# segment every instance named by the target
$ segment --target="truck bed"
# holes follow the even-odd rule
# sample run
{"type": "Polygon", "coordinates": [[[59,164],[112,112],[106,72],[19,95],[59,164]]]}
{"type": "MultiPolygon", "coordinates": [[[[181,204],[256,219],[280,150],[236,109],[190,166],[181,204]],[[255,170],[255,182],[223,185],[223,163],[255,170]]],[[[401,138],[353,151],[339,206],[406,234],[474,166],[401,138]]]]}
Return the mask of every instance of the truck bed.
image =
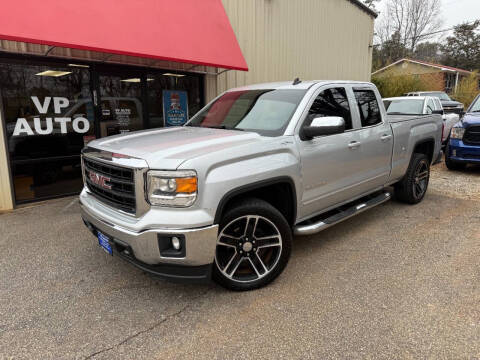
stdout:
{"type": "Polygon", "coordinates": [[[417,144],[421,141],[429,140],[434,142],[435,145],[434,154],[438,154],[441,148],[442,128],[443,121],[441,115],[434,114],[430,115],[386,115],[391,126],[394,136],[394,143],[392,157],[392,170],[390,178],[393,183],[402,178],[406,171],[410,161],[410,155],[417,144]]]}

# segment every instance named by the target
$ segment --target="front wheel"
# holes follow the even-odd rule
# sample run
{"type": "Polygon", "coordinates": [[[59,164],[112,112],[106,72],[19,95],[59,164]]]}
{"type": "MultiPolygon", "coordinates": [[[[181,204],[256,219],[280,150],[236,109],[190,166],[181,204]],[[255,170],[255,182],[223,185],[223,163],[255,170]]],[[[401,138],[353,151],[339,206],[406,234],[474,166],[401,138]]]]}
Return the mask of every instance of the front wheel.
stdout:
{"type": "Polygon", "coordinates": [[[292,233],[289,224],[278,210],[265,201],[257,199],[248,199],[229,210],[221,220],[218,234],[213,275],[214,280],[224,287],[234,290],[251,290],[264,286],[274,280],[283,270],[287,264],[291,253],[292,233]]]}
{"type": "Polygon", "coordinates": [[[466,164],[464,163],[457,162],[453,160],[450,159],[450,149],[448,143],[447,144],[447,145],[445,153],[445,162],[446,166],[449,170],[456,171],[463,170],[466,168],[466,164]]]}
{"type": "Polygon", "coordinates": [[[429,158],[424,154],[418,153],[414,153],[406,173],[403,179],[399,183],[395,184],[395,195],[397,199],[403,202],[411,204],[416,204],[423,200],[428,187],[430,174],[430,165],[429,158]]]}

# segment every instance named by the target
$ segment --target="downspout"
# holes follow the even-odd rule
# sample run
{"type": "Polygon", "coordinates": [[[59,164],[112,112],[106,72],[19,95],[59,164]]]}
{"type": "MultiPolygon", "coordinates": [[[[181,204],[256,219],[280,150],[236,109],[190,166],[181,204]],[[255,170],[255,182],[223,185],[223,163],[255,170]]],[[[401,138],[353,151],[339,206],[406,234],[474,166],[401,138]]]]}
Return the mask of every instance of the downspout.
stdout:
{"type": "Polygon", "coordinates": [[[459,73],[457,70],[456,74],[455,87],[455,92],[457,92],[457,89],[459,77],[459,73]]]}

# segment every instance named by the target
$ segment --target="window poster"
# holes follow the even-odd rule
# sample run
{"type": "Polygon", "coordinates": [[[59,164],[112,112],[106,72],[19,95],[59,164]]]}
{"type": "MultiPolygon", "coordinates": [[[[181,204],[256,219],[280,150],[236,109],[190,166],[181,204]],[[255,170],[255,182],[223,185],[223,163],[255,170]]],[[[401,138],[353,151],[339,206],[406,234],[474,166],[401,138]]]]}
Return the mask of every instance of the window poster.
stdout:
{"type": "Polygon", "coordinates": [[[163,94],[163,110],[164,122],[165,126],[181,126],[187,122],[188,118],[188,108],[187,93],[186,91],[164,90],[162,96],[163,94]]]}

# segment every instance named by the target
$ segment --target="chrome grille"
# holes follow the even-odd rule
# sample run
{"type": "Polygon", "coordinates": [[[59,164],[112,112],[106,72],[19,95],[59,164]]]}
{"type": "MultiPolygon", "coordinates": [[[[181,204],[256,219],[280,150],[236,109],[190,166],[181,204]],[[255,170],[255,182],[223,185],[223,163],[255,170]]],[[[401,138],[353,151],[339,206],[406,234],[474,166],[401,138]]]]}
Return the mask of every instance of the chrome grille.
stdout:
{"type": "Polygon", "coordinates": [[[83,168],[85,183],[90,192],[100,200],[113,207],[132,214],[136,213],[135,181],[134,170],[93,160],[87,157],[83,157],[83,168]],[[98,183],[91,181],[91,173],[95,176],[100,176],[103,182],[98,183]]]}
{"type": "Polygon", "coordinates": [[[468,145],[479,145],[480,143],[480,126],[469,126],[465,131],[465,133],[463,137],[463,142],[468,145]]]}

